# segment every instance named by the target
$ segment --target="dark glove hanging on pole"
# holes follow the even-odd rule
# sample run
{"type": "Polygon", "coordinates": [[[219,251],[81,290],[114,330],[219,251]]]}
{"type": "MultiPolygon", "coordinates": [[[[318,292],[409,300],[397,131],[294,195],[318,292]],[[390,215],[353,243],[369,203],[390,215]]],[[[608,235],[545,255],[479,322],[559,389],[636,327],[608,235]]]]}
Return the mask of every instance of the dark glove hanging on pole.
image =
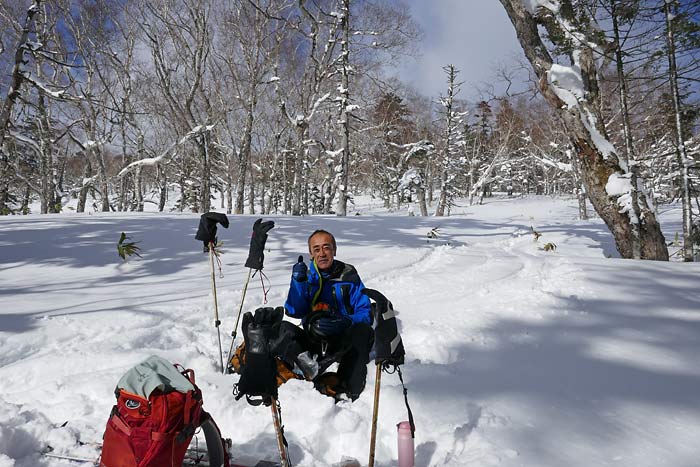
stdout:
{"type": "Polygon", "coordinates": [[[306,264],[304,263],[302,255],[299,255],[297,263],[293,266],[292,275],[293,279],[298,282],[303,282],[307,280],[307,276],[308,268],[306,264]]]}
{"type": "Polygon", "coordinates": [[[262,222],[262,218],[255,221],[253,227],[253,231],[250,243],[249,254],[245,264],[246,267],[256,270],[263,270],[264,252],[265,245],[267,238],[267,232],[274,227],[274,222],[270,221],[262,222]]]}
{"type": "Polygon", "coordinates": [[[216,234],[217,232],[217,223],[219,223],[225,228],[229,228],[229,220],[225,214],[213,212],[208,212],[201,215],[198,230],[194,239],[203,241],[204,245],[204,252],[208,251],[210,242],[216,244],[217,240],[216,234]]]}

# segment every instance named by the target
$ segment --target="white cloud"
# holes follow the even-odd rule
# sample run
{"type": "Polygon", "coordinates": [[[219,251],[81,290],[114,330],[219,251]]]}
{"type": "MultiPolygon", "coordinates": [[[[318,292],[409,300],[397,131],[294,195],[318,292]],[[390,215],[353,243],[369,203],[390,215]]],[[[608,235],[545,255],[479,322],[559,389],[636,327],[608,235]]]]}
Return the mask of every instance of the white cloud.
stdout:
{"type": "Polygon", "coordinates": [[[497,0],[405,0],[411,9],[414,18],[424,29],[424,39],[422,46],[423,56],[416,59],[409,59],[397,70],[402,77],[425,95],[436,96],[445,92],[446,79],[443,67],[452,63],[460,71],[459,78],[464,83],[460,97],[471,99],[477,99],[476,85],[493,81],[496,67],[501,64],[513,63],[515,57],[523,54],[517,41],[514,29],[503,8],[497,0]]]}

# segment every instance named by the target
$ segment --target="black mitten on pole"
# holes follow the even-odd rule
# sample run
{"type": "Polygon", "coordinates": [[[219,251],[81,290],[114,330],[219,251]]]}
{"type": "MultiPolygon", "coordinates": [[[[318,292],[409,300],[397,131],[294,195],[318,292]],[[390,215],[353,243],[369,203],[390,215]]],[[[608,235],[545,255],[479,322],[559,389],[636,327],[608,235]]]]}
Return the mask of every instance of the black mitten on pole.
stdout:
{"type": "Polygon", "coordinates": [[[229,228],[229,220],[225,214],[213,212],[208,212],[201,215],[198,230],[194,239],[203,241],[204,245],[204,250],[208,251],[210,242],[216,244],[217,240],[216,233],[217,235],[217,223],[219,223],[225,228],[229,228]]]}
{"type": "Polygon", "coordinates": [[[265,245],[267,238],[267,232],[274,227],[274,222],[270,221],[262,222],[262,218],[255,221],[253,228],[253,232],[251,238],[249,252],[245,265],[245,266],[255,270],[263,270],[264,252],[265,245]]]}

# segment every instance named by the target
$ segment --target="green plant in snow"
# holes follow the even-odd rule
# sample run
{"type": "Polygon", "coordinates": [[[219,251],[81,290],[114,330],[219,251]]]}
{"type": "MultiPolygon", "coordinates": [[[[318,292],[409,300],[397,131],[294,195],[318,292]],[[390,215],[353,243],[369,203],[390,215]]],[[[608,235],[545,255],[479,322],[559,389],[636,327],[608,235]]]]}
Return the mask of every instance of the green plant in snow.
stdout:
{"type": "Polygon", "coordinates": [[[128,256],[135,255],[141,257],[139,253],[140,249],[136,244],[140,242],[126,241],[131,239],[122,231],[119,241],[117,245],[118,254],[124,261],[128,261],[128,256]]]}
{"type": "Polygon", "coordinates": [[[544,244],[542,249],[545,251],[555,251],[557,247],[553,242],[549,242],[544,244]]]}

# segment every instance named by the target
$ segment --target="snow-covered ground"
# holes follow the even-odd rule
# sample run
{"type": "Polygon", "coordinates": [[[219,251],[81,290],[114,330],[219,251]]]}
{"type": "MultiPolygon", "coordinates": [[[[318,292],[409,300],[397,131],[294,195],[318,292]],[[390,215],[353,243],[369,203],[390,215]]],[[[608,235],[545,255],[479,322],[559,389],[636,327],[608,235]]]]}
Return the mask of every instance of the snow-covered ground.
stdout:
{"type": "MultiPolygon", "coordinates": [[[[355,264],[367,286],[384,292],[398,311],[408,358],[403,370],[416,423],[416,466],[635,466],[697,466],[700,458],[700,265],[618,260],[610,235],[600,220],[578,221],[575,200],[528,197],[520,199],[490,198],[484,206],[465,207],[449,218],[422,218],[383,212],[368,201],[356,205],[361,215],[342,218],[272,216],[276,224],[268,239],[265,267],[268,306],[284,303],[292,264],[306,251],[305,238],[317,227],[336,233],[339,259],[355,264]],[[440,239],[428,240],[426,233],[438,227],[440,239]],[[550,242],[556,245],[554,252],[541,249],[550,242]],[[536,243],[530,227],[542,234],[536,243]]],[[[154,353],[195,370],[205,406],[233,444],[233,453],[240,459],[277,458],[270,410],[234,400],[231,389],[238,376],[220,374],[208,257],[194,238],[198,214],[73,214],[0,217],[0,466],[31,467],[77,465],[41,456],[40,451],[49,444],[56,452],[96,458],[118,378],[130,367],[154,353]],[[122,231],[140,243],[142,257],[122,263],[115,246],[122,231]]],[[[348,455],[367,465],[375,372],[370,369],[366,390],[358,401],[336,403],[315,391],[309,382],[292,381],[279,388],[283,420],[294,466],[329,466],[348,455]]],[[[259,216],[230,216],[231,228],[218,230],[224,245],[222,276],[216,280],[225,354],[248,270],[244,268],[252,222],[259,216]]],[[[395,375],[383,375],[376,456],[377,467],[397,465],[396,423],[407,418],[400,383],[395,375]]],[[[263,290],[257,275],[248,287],[244,311],[263,305],[263,290]]],[[[662,214],[667,239],[680,229],[678,211],[662,214]]]]}

